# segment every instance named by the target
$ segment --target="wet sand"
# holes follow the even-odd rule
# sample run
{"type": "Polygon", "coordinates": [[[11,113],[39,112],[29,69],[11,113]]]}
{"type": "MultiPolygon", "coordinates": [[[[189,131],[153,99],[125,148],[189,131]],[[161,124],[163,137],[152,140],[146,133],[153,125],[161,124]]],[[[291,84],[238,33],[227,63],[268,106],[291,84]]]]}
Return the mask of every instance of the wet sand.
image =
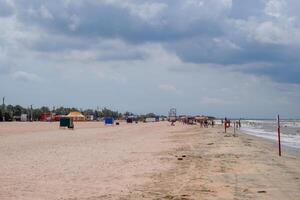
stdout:
{"type": "Polygon", "coordinates": [[[0,199],[300,199],[300,155],[288,155],[285,151],[280,159],[277,155],[276,145],[252,136],[238,134],[238,137],[233,137],[230,133],[224,134],[222,128],[203,128],[178,124],[173,127],[166,122],[156,123],[122,124],[118,126],[108,127],[98,123],[75,123],[75,130],[58,129],[58,123],[0,123],[0,199]]]}

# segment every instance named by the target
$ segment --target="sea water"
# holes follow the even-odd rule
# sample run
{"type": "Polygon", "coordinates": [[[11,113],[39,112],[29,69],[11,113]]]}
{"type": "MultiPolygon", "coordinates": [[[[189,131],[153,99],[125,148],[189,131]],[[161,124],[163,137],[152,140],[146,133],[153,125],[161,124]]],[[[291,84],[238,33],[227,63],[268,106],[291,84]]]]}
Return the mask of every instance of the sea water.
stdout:
{"type": "MultiPolygon", "coordinates": [[[[277,121],[275,119],[273,120],[242,120],[242,126],[241,131],[244,133],[255,136],[278,141],[277,121]]],[[[281,133],[281,137],[282,145],[290,147],[299,149],[300,151],[300,120],[281,120],[280,123],[281,133]]]]}

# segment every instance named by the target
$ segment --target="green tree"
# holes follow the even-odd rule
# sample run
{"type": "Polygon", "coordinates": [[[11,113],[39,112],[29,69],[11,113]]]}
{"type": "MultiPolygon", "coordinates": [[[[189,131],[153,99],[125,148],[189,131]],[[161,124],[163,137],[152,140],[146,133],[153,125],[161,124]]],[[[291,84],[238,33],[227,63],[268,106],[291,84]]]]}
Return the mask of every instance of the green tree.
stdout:
{"type": "Polygon", "coordinates": [[[153,113],[149,113],[144,116],[147,118],[155,118],[156,116],[157,115],[153,113]]]}
{"type": "Polygon", "coordinates": [[[22,114],[27,111],[22,107],[23,106],[17,105],[13,107],[13,115],[16,116],[21,116],[21,114],[22,114]]]}
{"type": "Polygon", "coordinates": [[[0,121],[3,121],[3,117],[2,108],[0,111],[0,121]]]}
{"type": "Polygon", "coordinates": [[[44,106],[43,105],[40,109],[41,112],[44,113],[49,113],[50,111],[50,109],[48,107],[44,106]]]}

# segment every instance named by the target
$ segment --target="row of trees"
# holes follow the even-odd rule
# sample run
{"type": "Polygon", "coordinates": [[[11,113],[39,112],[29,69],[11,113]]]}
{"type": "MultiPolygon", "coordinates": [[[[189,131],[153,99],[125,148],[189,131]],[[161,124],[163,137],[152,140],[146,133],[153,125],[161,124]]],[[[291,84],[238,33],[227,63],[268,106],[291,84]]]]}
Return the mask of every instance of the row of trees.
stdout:
{"type": "MultiPolygon", "coordinates": [[[[50,109],[50,108],[45,106],[38,108],[25,108],[19,105],[14,106],[12,105],[8,105],[6,106],[1,108],[0,111],[0,121],[2,121],[4,116],[5,120],[5,121],[9,121],[18,120],[22,114],[27,114],[28,118],[33,120],[36,121],[40,120],[40,118],[43,113],[47,113],[51,112],[56,114],[57,115],[66,115],[73,111],[79,111],[83,114],[87,116],[88,115],[93,115],[95,120],[96,119],[106,117],[112,117],[115,119],[120,119],[125,118],[134,114],[130,112],[126,112],[123,114],[117,111],[109,110],[111,109],[104,108],[101,110],[89,109],[83,110],[75,108],[70,108],[62,107],[50,109]]],[[[149,113],[144,115],[140,115],[138,118],[142,120],[148,117],[154,117],[158,116],[153,113],[149,113]]]]}

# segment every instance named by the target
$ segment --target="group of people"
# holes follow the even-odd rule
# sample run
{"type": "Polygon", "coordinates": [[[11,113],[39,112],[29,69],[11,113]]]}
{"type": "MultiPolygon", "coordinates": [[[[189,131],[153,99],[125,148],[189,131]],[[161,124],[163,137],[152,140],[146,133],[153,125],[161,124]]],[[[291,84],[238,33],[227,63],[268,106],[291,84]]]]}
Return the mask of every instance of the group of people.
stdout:
{"type": "Polygon", "coordinates": [[[205,127],[203,128],[208,128],[209,126],[214,127],[215,123],[214,120],[210,120],[204,119],[206,120],[199,120],[200,126],[201,128],[205,127]]]}
{"type": "MultiPolygon", "coordinates": [[[[223,126],[224,125],[227,126],[227,124],[229,128],[231,124],[231,121],[225,117],[224,121],[222,118],[221,122],[223,126]]],[[[240,119],[238,120],[233,122],[233,123],[236,129],[237,127],[238,129],[241,128],[241,120],[240,119]]]]}
{"type": "MultiPolygon", "coordinates": [[[[215,127],[215,121],[211,119],[204,118],[199,119],[195,118],[190,118],[186,117],[188,118],[182,118],[180,121],[184,124],[194,125],[199,123],[201,128],[215,127]]],[[[241,121],[240,119],[233,122],[225,117],[225,119],[221,119],[221,124],[226,126],[228,129],[231,126],[236,126],[234,127],[238,129],[241,128],[241,121]]]]}
{"type": "Polygon", "coordinates": [[[208,128],[209,126],[214,127],[215,123],[214,120],[204,119],[200,119],[189,117],[191,118],[186,117],[188,118],[182,118],[180,121],[184,124],[195,125],[199,123],[201,128],[208,128]]]}

